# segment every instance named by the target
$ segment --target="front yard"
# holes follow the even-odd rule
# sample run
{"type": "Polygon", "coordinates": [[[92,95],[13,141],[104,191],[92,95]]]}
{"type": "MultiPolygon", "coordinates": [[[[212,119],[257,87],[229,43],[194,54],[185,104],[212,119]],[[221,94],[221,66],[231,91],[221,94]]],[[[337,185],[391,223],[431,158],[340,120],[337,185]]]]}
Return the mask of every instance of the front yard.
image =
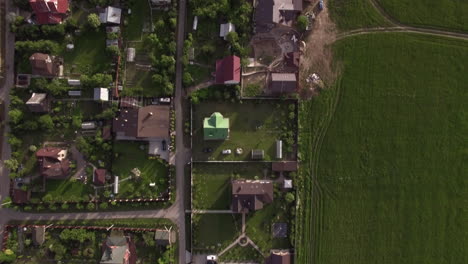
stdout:
{"type": "Polygon", "coordinates": [[[193,244],[194,250],[212,253],[216,253],[234,241],[239,235],[241,231],[241,214],[198,214],[193,217],[193,244]]]}
{"type": "Polygon", "coordinates": [[[283,141],[283,159],[294,159],[295,157],[293,148],[295,135],[294,129],[296,126],[295,103],[291,101],[271,100],[266,101],[254,100],[245,100],[238,103],[207,101],[193,106],[193,154],[194,160],[200,161],[213,160],[251,160],[251,151],[254,149],[259,149],[264,151],[264,160],[276,160],[276,141],[282,139],[283,141]],[[229,138],[225,140],[210,141],[204,140],[203,127],[203,120],[215,112],[220,112],[225,118],[229,118],[229,138]],[[228,155],[223,155],[221,151],[230,149],[232,153],[228,155]],[[241,154],[236,153],[237,148],[243,149],[241,154]]]}
{"type": "Polygon", "coordinates": [[[148,155],[148,143],[142,142],[119,141],[114,143],[114,159],[112,163],[112,171],[114,175],[119,176],[120,185],[119,189],[118,198],[156,198],[167,192],[169,185],[168,179],[169,171],[169,165],[164,161],[157,159],[150,158],[148,155]],[[141,173],[140,177],[135,177],[131,171],[136,167],[141,173]],[[151,183],[155,183],[155,186],[150,186],[151,183]]]}

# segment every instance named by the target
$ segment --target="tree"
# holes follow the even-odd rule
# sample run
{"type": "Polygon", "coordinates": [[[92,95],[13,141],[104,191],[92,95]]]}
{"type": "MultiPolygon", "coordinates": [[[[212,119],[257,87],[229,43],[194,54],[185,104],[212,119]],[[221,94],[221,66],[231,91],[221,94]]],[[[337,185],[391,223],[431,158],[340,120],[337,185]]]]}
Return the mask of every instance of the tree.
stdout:
{"type": "Polygon", "coordinates": [[[102,203],[100,203],[99,208],[102,209],[107,209],[108,207],[108,203],[104,202],[102,203]]]}
{"type": "Polygon", "coordinates": [[[19,162],[16,159],[12,158],[11,159],[5,160],[4,163],[5,167],[6,167],[11,171],[15,171],[17,170],[19,166],[19,162]]]}
{"type": "Polygon", "coordinates": [[[307,17],[303,15],[299,15],[296,22],[296,25],[300,32],[301,31],[306,31],[308,26],[309,22],[307,17]]]}
{"type": "Polygon", "coordinates": [[[29,55],[35,52],[41,52],[51,54],[57,54],[59,50],[59,46],[56,42],[49,40],[40,40],[36,41],[16,41],[15,44],[15,49],[20,53],[29,55]]]}
{"type": "Polygon", "coordinates": [[[37,129],[38,127],[38,123],[36,121],[32,120],[28,120],[24,122],[21,127],[22,127],[22,129],[29,131],[33,131],[37,129]]]}
{"type": "Polygon", "coordinates": [[[288,192],[287,194],[286,192],[285,199],[287,203],[291,203],[295,201],[295,196],[292,192],[288,192]]]}
{"type": "Polygon", "coordinates": [[[186,71],[185,73],[184,71],[183,79],[183,83],[185,87],[187,87],[193,84],[194,81],[190,73],[186,71]]]}
{"type": "Polygon", "coordinates": [[[60,239],[63,240],[67,240],[78,241],[81,243],[83,243],[88,240],[90,241],[94,241],[95,240],[95,236],[93,232],[89,232],[85,229],[64,229],[60,234],[60,239]]]}
{"type": "Polygon", "coordinates": [[[108,74],[97,73],[97,74],[91,76],[85,75],[84,74],[80,76],[80,81],[82,86],[86,88],[104,87],[108,87],[109,85],[112,81],[112,76],[108,74]]]}
{"type": "Polygon", "coordinates": [[[59,37],[63,37],[65,34],[65,25],[63,24],[58,24],[56,25],[43,25],[41,26],[41,30],[44,35],[49,38],[59,37]]]}
{"type": "Polygon", "coordinates": [[[54,199],[52,195],[51,194],[47,194],[42,197],[42,201],[45,203],[51,204],[54,203],[54,199]]]}
{"type": "Polygon", "coordinates": [[[22,142],[22,140],[10,134],[8,138],[8,142],[12,147],[17,148],[21,146],[22,142]]]}
{"type": "Polygon", "coordinates": [[[94,13],[90,14],[89,14],[87,18],[87,22],[90,28],[91,28],[97,31],[99,27],[101,24],[100,20],[98,15],[94,13]]]}
{"type": "Polygon", "coordinates": [[[95,204],[91,202],[89,203],[88,203],[86,207],[88,211],[89,210],[94,210],[95,208],[95,204]]]}
{"type": "Polygon", "coordinates": [[[82,116],[80,115],[74,115],[72,118],[72,127],[75,129],[79,129],[81,127],[82,121],[82,116]]]}
{"type": "Polygon", "coordinates": [[[16,260],[16,254],[10,249],[6,249],[5,251],[1,252],[0,253],[0,263],[11,263],[16,260]]]}
{"type": "Polygon", "coordinates": [[[50,93],[55,96],[57,96],[61,95],[67,91],[68,89],[66,86],[61,83],[58,79],[54,79],[44,87],[43,88],[46,92],[50,93]]]}
{"type": "Polygon", "coordinates": [[[30,145],[29,147],[29,151],[34,153],[35,152],[37,151],[37,147],[34,145],[30,145]]]}
{"type": "Polygon", "coordinates": [[[115,57],[121,56],[120,55],[120,50],[118,46],[108,46],[106,49],[106,51],[110,56],[115,57]]]}
{"type": "Polygon", "coordinates": [[[46,130],[50,130],[54,128],[54,124],[52,119],[50,115],[46,114],[44,115],[43,115],[39,118],[38,123],[39,123],[41,128],[46,130]]]}
{"type": "Polygon", "coordinates": [[[226,35],[226,39],[230,44],[235,43],[239,41],[239,37],[237,33],[233,31],[231,32],[230,32],[226,35]]]}
{"type": "Polygon", "coordinates": [[[142,234],[143,239],[146,245],[149,246],[155,246],[155,238],[154,240],[155,233],[153,232],[146,232],[142,234]]]}
{"type": "Polygon", "coordinates": [[[10,122],[11,122],[16,125],[17,124],[22,120],[23,116],[23,112],[21,110],[17,109],[12,109],[14,110],[10,110],[9,113],[10,122]]]}

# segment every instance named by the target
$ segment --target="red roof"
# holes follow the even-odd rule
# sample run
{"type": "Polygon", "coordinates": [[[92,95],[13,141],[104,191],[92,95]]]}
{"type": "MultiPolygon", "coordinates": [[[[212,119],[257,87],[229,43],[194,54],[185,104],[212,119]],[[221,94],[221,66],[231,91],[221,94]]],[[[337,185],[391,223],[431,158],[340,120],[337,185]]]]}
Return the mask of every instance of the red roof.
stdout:
{"type": "Polygon", "coordinates": [[[13,202],[19,204],[23,203],[27,203],[29,201],[30,197],[30,191],[26,191],[19,189],[13,189],[12,197],[13,202]]]}
{"type": "Polygon", "coordinates": [[[69,7],[69,3],[68,0],[29,0],[30,5],[34,12],[36,16],[36,22],[39,24],[56,24],[61,23],[69,7]]]}
{"type": "Polygon", "coordinates": [[[231,84],[239,83],[240,82],[241,70],[240,58],[236,56],[229,56],[217,61],[216,62],[216,84],[226,84],[227,81],[231,84]]]}
{"type": "Polygon", "coordinates": [[[106,170],[104,169],[96,169],[94,173],[94,179],[93,183],[96,185],[104,185],[105,183],[106,170]]]}
{"type": "Polygon", "coordinates": [[[60,148],[50,147],[40,148],[36,153],[36,157],[39,158],[47,157],[52,158],[58,159],[58,154],[61,150],[60,148]]]}

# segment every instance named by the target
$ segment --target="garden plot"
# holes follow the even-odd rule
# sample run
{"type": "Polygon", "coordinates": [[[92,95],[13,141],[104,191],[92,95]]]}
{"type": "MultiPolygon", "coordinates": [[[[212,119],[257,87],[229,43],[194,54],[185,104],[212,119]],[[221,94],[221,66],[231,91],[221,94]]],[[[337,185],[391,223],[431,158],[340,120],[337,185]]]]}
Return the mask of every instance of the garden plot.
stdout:
{"type": "Polygon", "coordinates": [[[204,161],[209,160],[251,160],[251,151],[255,149],[263,150],[264,154],[264,160],[276,160],[276,141],[282,138],[284,146],[283,149],[283,159],[295,159],[294,150],[296,120],[295,111],[295,101],[270,100],[266,101],[252,100],[245,100],[240,103],[204,101],[205,102],[193,106],[193,148],[192,148],[194,160],[204,161]],[[215,112],[220,112],[225,118],[229,118],[229,137],[225,140],[204,140],[204,136],[203,123],[204,119],[209,117],[215,112]],[[231,150],[231,154],[222,154],[223,150],[231,150]]]}

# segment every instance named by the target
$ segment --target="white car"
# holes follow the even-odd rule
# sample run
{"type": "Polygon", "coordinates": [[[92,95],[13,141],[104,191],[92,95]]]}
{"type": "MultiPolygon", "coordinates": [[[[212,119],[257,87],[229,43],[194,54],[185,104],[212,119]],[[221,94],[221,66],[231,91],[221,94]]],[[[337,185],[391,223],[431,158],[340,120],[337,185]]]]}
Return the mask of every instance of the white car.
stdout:
{"type": "Polygon", "coordinates": [[[232,153],[231,149],[226,149],[222,151],[222,154],[227,155],[231,154],[232,153]]]}
{"type": "Polygon", "coordinates": [[[217,256],[215,255],[208,255],[207,257],[207,261],[216,261],[217,260],[217,256]]]}

